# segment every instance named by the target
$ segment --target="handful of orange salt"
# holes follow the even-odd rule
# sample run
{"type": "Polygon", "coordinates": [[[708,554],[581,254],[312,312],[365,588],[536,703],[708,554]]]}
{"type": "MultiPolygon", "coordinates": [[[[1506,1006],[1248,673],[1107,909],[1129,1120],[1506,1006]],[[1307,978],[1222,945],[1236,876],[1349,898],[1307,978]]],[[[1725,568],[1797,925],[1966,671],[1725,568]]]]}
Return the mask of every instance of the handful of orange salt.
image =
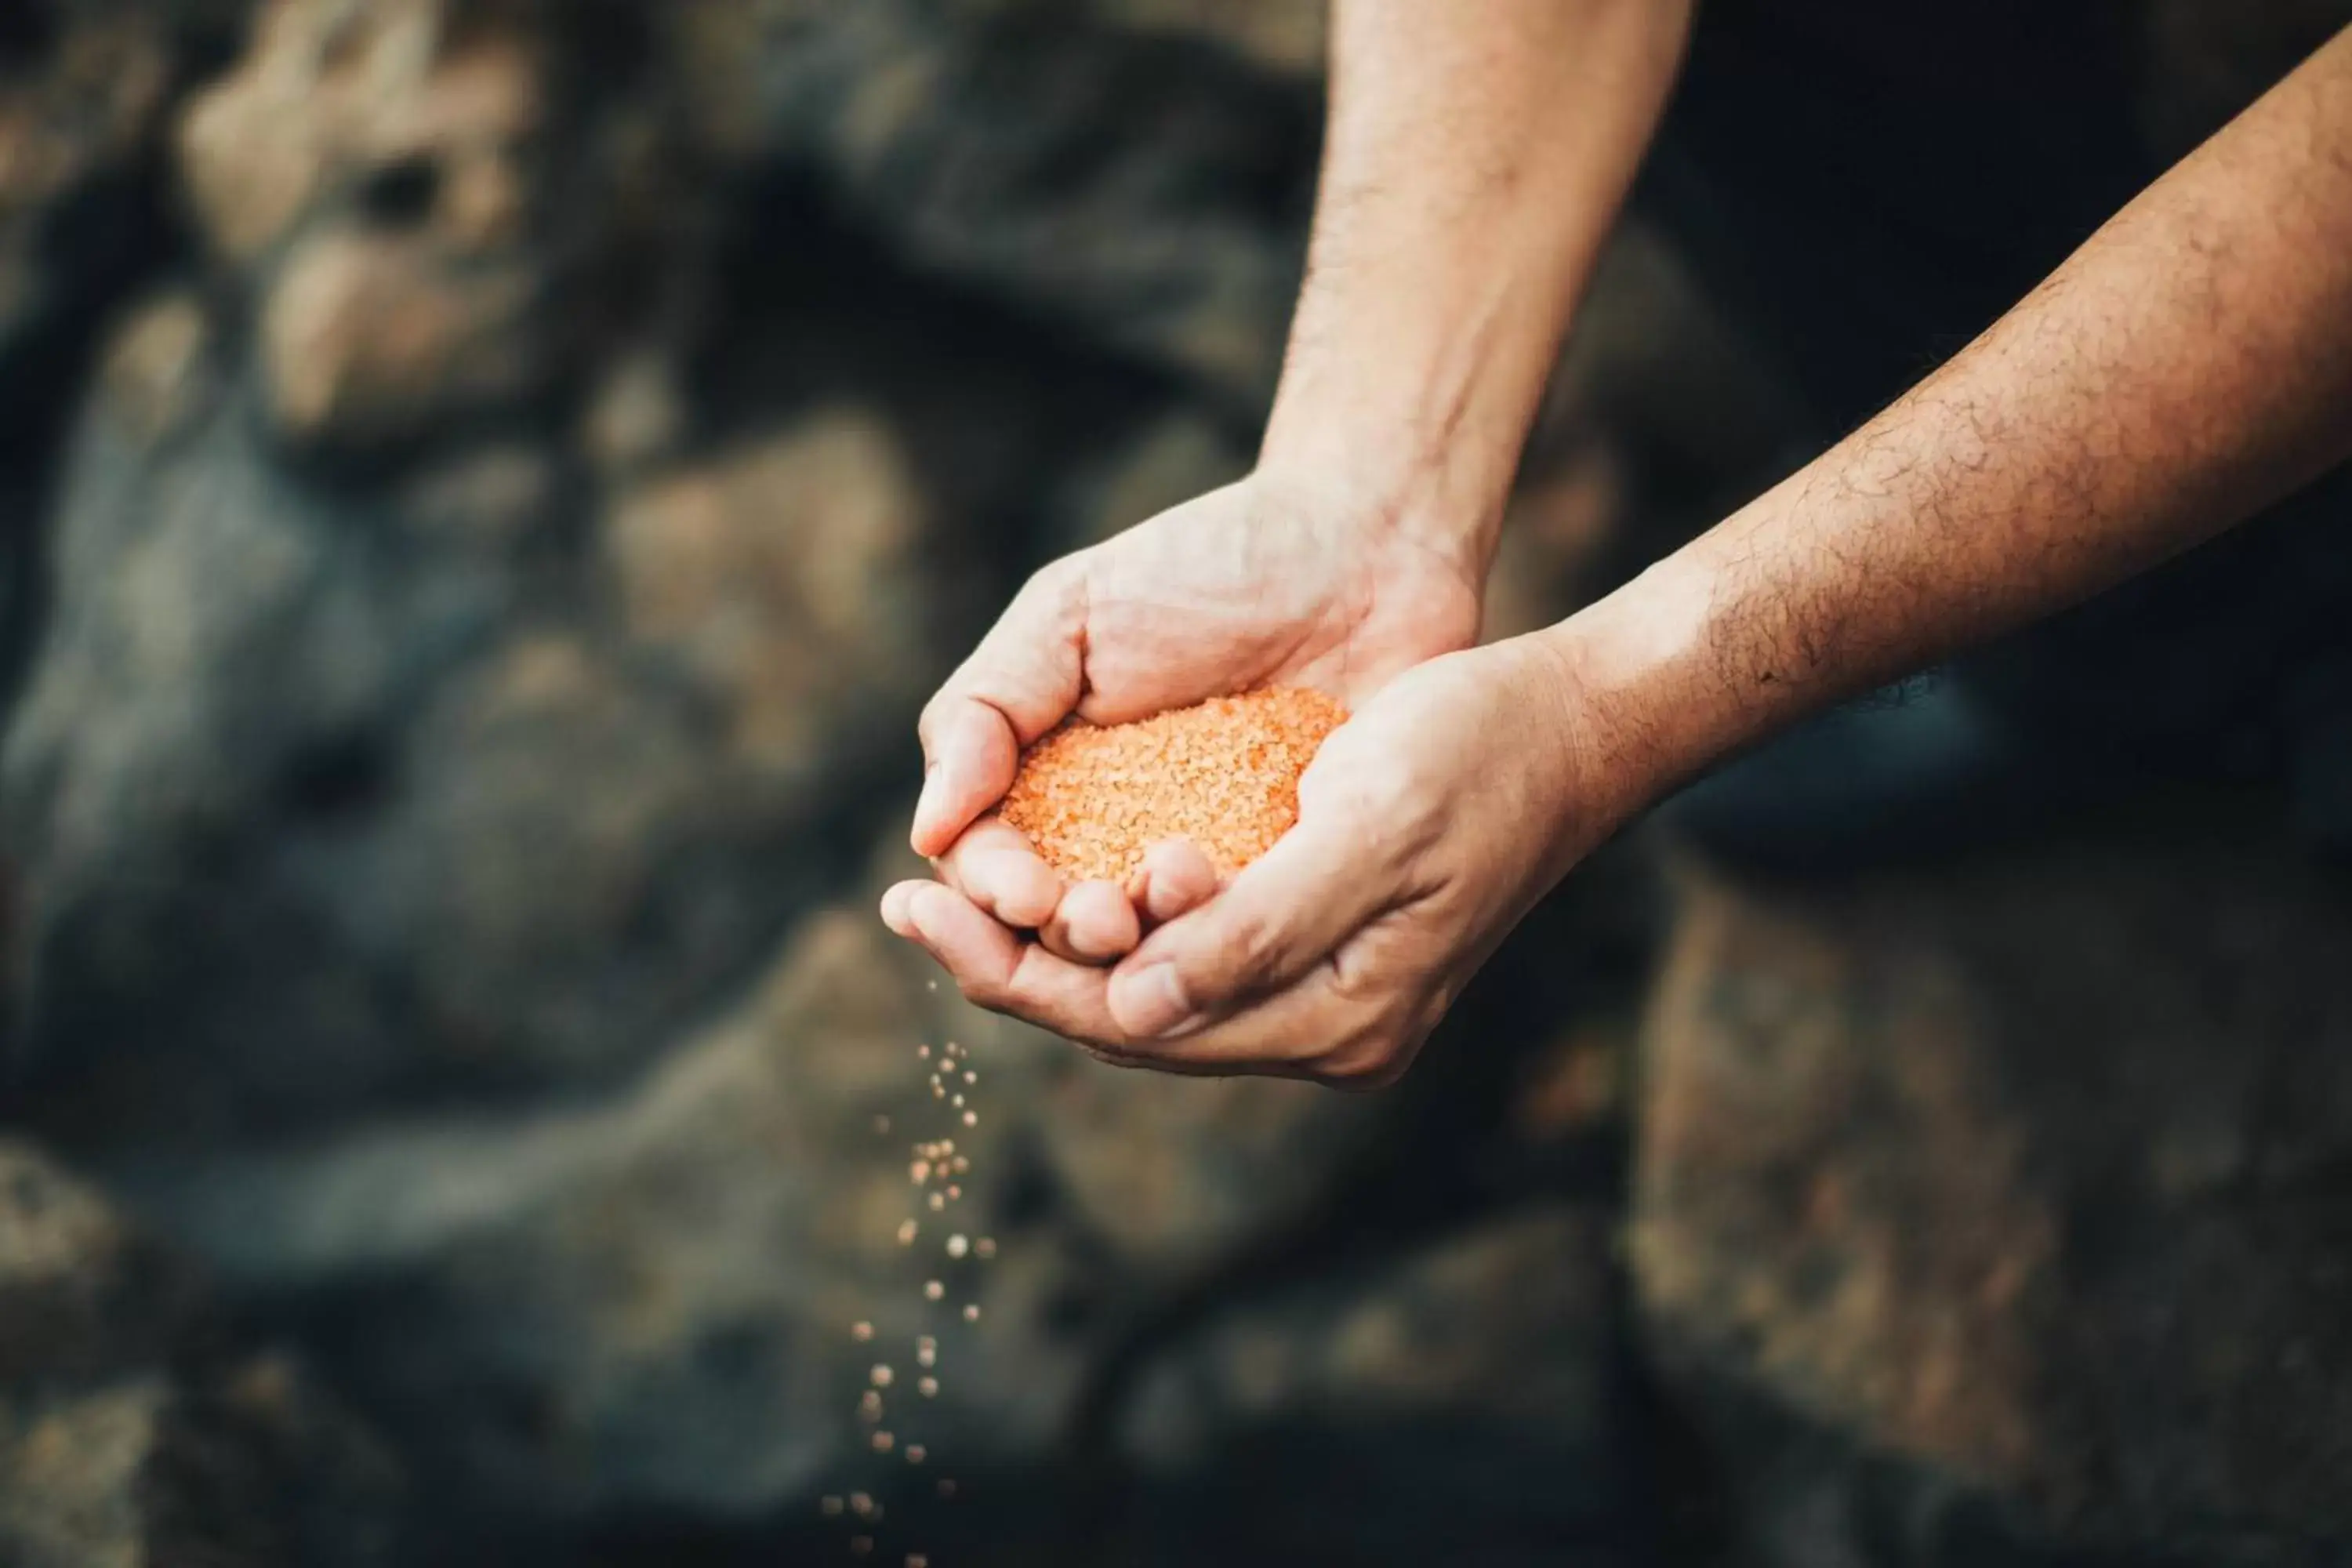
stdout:
{"type": "Polygon", "coordinates": [[[1265,852],[1297,820],[1297,781],[1323,742],[1349,715],[1339,701],[1310,689],[1275,688],[1207,701],[1130,723],[1098,726],[1072,719],[1028,748],[999,814],[1025,836],[1055,870],[1072,881],[1099,879],[1128,885],[1151,846],[1175,837],[1191,840],[1223,876],[1230,876],[1265,852]]]}

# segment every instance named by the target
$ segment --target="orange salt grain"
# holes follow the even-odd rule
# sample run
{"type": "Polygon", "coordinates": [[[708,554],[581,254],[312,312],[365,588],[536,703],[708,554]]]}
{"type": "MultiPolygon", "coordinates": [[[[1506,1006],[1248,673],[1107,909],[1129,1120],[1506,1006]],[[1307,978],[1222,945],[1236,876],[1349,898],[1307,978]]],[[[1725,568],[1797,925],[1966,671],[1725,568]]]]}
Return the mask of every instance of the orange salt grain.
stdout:
{"type": "Polygon", "coordinates": [[[1274,689],[1211,700],[1130,723],[1098,727],[1074,720],[1042,738],[1025,754],[1000,813],[1005,821],[1026,836],[1050,865],[1069,879],[1129,881],[1150,846],[1179,836],[1197,845],[1222,875],[1230,875],[1263,854],[1297,821],[1297,782],[1327,735],[1348,718],[1344,706],[1322,693],[1305,689],[1274,689]]]}

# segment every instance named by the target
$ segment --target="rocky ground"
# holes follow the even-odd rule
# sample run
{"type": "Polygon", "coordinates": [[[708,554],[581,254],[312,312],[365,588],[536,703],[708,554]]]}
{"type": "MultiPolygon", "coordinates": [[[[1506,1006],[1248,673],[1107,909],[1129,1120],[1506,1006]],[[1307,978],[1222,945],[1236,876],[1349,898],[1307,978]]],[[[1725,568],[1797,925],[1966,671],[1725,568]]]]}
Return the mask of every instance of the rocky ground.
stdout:
{"type": "MultiPolygon", "coordinates": [[[[39,1566],[846,1561],[827,1495],[879,1499],[881,1556],[966,1563],[2335,1563],[2352,1548],[2352,1083],[2336,895],[2255,846],[2094,846],[1799,897],[1616,845],[1529,921],[1404,1088],[1382,1098],[1119,1074],[956,1003],[869,916],[898,862],[915,705],[1035,563],[1241,471],[1271,387],[1312,184],[1320,8],[1303,0],[39,1],[0,16],[0,793],[9,1073],[0,1100],[0,1560],[39,1566]],[[908,1145],[950,1135],[970,1164],[951,1216],[916,1205],[908,1145]],[[970,1047],[975,1127],[930,1097],[917,1045],[970,1047]],[[896,1364],[886,1458],[856,1411],[880,1361],[896,1364]],[[940,1341],[937,1399],[907,1394],[922,1334],[940,1341]],[[950,1229],[995,1241],[995,1258],[940,1260],[950,1229]]],[[[1533,447],[1492,612],[1496,632],[1559,616],[1782,459],[1774,385],[1638,224],[1613,253],[1533,447]]]]}

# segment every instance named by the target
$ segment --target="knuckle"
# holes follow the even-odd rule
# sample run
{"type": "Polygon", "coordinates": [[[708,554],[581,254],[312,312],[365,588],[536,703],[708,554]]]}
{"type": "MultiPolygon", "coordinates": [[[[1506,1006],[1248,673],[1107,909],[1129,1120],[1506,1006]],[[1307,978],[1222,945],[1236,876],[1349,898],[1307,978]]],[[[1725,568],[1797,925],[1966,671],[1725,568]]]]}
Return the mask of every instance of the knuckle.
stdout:
{"type": "Polygon", "coordinates": [[[1327,960],[1329,990],[1336,998],[1349,1004],[1367,1004],[1375,1000],[1385,978],[1377,968],[1363,962],[1363,956],[1353,944],[1344,944],[1327,960]]]}
{"type": "Polygon", "coordinates": [[[1317,1063],[1313,1074],[1325,1086],[1346,1092],[1372,1092],[1391,1087],[1403,1075],[1404,1061],[1391,1049],[1353,1052],[1317,1063]]]}
{"type": "Polygon", "coordinates": [[[985,977],[958,976],[958,989],[965,1000],[972,1005],[994,1013],[1007,1014],[1012,1011],[1008,994],[1004,986],[985,977]]]}
{"type": "Polygon", "coordinates": [[[1316,1078],[1328,1087],[1349,1092],[1370,1092],[1391,1088],[1407,1073],[1426,1034],[1417,1015],[1402,1016],[1392,1008],[1372,1017],[1320,1057],[1312,1066],[1316,1078]]]}
{"type": "Polygon", "coordinates": [[[918,716],[917,724],[918,736],[928,754],[935,749],[943,738],[942,731],[950,715],[959,700],[957,689],[951,681],[942,687],[927,701],[918,716]]]}
{"type": "Polygon", "coordinates": [[[1206,954],[1207,962],[1202,979],[1213,986],[1231,992],[1249,989],[1266,981],[1275,968],[1278,951],[1278,934],[1273,922],[1262,912],[1242,911],[1231,915],[1215,931],[1206,954]]]}
{"type": "Polygon", "coordinates": [[[1057,610],[1073,597],[1086,570],[1081,554],[1071,554],[1052,561],[1033,571],[1014,595],[1013,605],[1025,612],[1048,613],[1057,610]]]}

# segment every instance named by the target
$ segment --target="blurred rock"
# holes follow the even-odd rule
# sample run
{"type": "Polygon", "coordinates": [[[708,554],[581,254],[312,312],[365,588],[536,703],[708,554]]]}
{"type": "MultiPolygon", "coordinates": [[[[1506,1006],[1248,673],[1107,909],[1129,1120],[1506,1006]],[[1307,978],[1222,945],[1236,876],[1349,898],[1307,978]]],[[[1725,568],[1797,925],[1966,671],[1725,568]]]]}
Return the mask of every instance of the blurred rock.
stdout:
{"type": "Polygon", "coordinates": [[[178,1435],[170,1430],[171,1394],[162,1379],[152,1375],[11,1419],[0,1430],[0,1546],[9,1561],[34,1568],[132,1568],[153,1561],[191,1560],[247,1565],[267,1561],[268,1550],[234,1500],[226,1500],[225,1520],[202,1521],[193,1529],[151,1511],[148,1479],[178,1435]]]}
{"type": "Polygon", "coordinates": [[[443,280],[430,276],[415,246],[378,238],[327,234],[306,243],[287,263],[261,321],[259,347],[271,414],[283,433],[299,441],[312,441],[331,431],[358,446],[373,446],[411,433],[426,416],[462,417],[526,395],[541,373],[519,329],[533,303],[530,279],[510,270],[443,280]]]}
{"type": "Polygon", "coordinates": [[[11,425],[51,393],[60,337],[145,260],[139,251],[153,238],[151,216],[142,206],[154,139],[182,62],[182,41],[161,5],[78,6],[53,0],[19,0],[0,21],[0,413],[11,425]]]}
{"type": "Polygon", "coordinates": [[[462,417],[528,393],[540,372],[528,318],[545,270],[526,242],[533,183],[521,163],[528,140],[546,128],[537,41],[510,28],[451,35],[452,8],[429,0],[355,8],[310,0],[280,0],[263,10],[241,65],[197,98],[182,121],[182,169],[201,227],[219,258],[257,272],[258,344],[267,403],[284,436],[306,443],[332,437],[362,449],[413,435],[429,419],[462,417]]]}
{"type": "Polygon", "coordinates": [[[373,1568],[398,1562],[397,1473],[375,1442],[278,1362],[261,1361],[236,1370],[193,1394],[152,1370],[109,1382],[85,1394],[32,1407],[0,1394],[0,1558],[23,1568],[125,1568],[183,1563],[221,1568],[373,1568]]]}
{"type": "Polygon", "coordinates": [[[947,16],[919,0],[797,0],[780,5],[697,0],[671,13],[683,69],[701,85],[692,110],[706,145],[815,172],[846,205],[923,267],[991,288],[1038,315],[1171,369],[1242,409],[1260,409],[1270,395],[1303,259],[1306,214],[1311,199],[1318,107],[1308,87],[1251,68],[1228,51],[1161,31],[1136,32],[1021,6],[977,5],[947,16]]]}
{"type": "Polygon", "coordinates": [[[1068,520],[1056,532],[1054,543],[1074,549],[1101,542],[1167,509],[1247,476],[1254,466],[1255,454],[1202,410],[1180,405],[1147,422],[1076,477],[1061,509],[1068,520]]]}
{"type": "Polygon", "coordinates": [[[1331,1196],[1329,1182],[1377,1133],[1385,1120],[1377,1103],[1280,1080],[1200,1079],[1168,1084],[1149,1074],[1090,1069],[1063,1075],[1034,1110],[1034,1134],[1076,1215],[1087,1223],[1092,1241],[1150,1277],[1168,1278],[1206,1268],[1255,1236],[1278,1232],[1331,1196]]]}
{"type": "Polygon", "coordinates": [[[1546,460],[1523,475],[1507,508],[1504,532],[1489,574],[1481,632],[1486,640],[1496,640],[1540,629],[1560,620],[1594,597],[1601,584],[1605,551],[1622,542],[1633,481],[1622,452],[1590,431],[1571,450],[1546,453],[1546,460]]]}
{"type": "Polygon", "coordinates": [[[126,1367],[158,1363],[186,1337],[199,1300],[190,1273],[124,1218],[101,1196],[22,1141],[0,1138],[0,1388],[16,1393],[46,1386],[76,1384],[126,1367]]]}
{"type": "MultiPolygon", "coordinates": [[[[1090,16],[1140,31],[1157,31],[1210,38],[1270,68],[1302,74],[1315,74],[1323,69],[1329,7],[1328,0],[1081,0],[1081,7],[1090,16]]],[[[1009,0],[1013,5],[1027,4],[1048,13],[1064,0],[1009,0]]],[[[971,8],[1004,7],[1008,0],[961,0],[971,8]]]]}
{"type": "Polygon", "coordinates": [[[1473,1226],[1406,1256],[1320,1276],[1266,1299],[1244,1298],[1159,1358],[1127,1414],[1125,1440],[1164,1502],[1138,1524],[1139,1563],[1442,1562],[1473,1566],[1573,1560],[1602,1565],[1636,1561],[1622,1502],[1612,1384],[1615,1354],[1606,1219],[1561,1204],[1473,1226]],[[1229,1539],[1235,1520],[1250,1521],[1244,1541],[1229,1539]]]}
{"type": "Polygon", "coordinates": [[[367,1403],[472,1506],[572,1523],[654,1508],[742,1523],[849,1485],[894,1485],[853,1415],[873,1364],[895,1366],[886,1426],[898,1439],[1005,1466],[1052,1453],[1089,1359],[1150,1297],[1150,1286],[1295,1215],[1375,1111],[1365,1103],[1273,1084],[1166,1084],[1097,1066],[1060,1043],[987,1017],[927,984],[930,969],[861,909],[814,916],[741,1006],[667,1056],[641,1085],[601,1108],[501,1120],[478,1115],[422,1122],[309,1152],[144,1171],[141,1198],[216,1265],[236,1295],[277,1316],[319,1310],[310,1331],[367,1403]],[[935,1212],[908,1180],[911,1146],[952,1137],[961,1196],[935,1212]],[[952,1102],[932,1098],[916,1046],[970,1045],[969,1127],[952,1102]],[[915,1394],[917,1334],[940,1339],[940,1396],[915,1394]],[[956,1234],[993,1242],[994,1258],[945,1253],[956,1234]],[[1081,1117],[1104,1124],[1095,1140],[1069,1140],[1058,1129],[1081,1117]],[[920,1289],[932,1277],[950,1287],[936,1304],[920,1289]]]}
{"type": "Polygon", "coordinates": [[[23,1049],[49,1089],[41,1118],[59,1136],[125,1145],[145,1131],[200,1142],[247,1122],[288,1128],[464,1083],[506,1089],[618,1070],[660,1047],[665,1027],[751,962],[847,857],[809,853],[835,814],[862,815],[867,777],[898,746],[939,658],[933,519],[892,432],[866,410],[822,408],[656,470],[572,546],[551,534],[568,460],[531,443],[485,442],[410,468],[399,489],[323,481],[276,463],[194,305],[167,296],[126,328],[69,465],[60,505],[48,630],[9,734],[0,795],[22,884],[23,1049]]]}
{"type": "Polygon", "coordinates": [[[1654,1339],[1698,1408],[1715,1412],[1747,1539],[1768,1563],[2040,1563],[2060,1545],[2158,1552],[2148,1562],[2316,1563],[2352,1542],[2352,995],[2332,957],[2352,935],[2341,901],[2294,869],[2241,854],[2174,852],[2075,850],[1811,897],[1695,885],[1648,1028],[1633,1258],[1654,1339]]]}
{"type": "Polygon", "coordinates": [[[2352,6],[2340,0],[2252,0],[2225,7],[2202,6],[2194,0],[2158,0],[2147,7],[2139,89],[2141,130],[2157,154],[2168,163],[2187,154],[2352,21],[2352,6]]]}
{"type": "Polygon", "coordinates": [[[626,69],[600,68],[601,34],[549,25],[529,8],[415,0],[353,7],[326,0],[276,0],[257,9],[250,43],[236,67],[196,97],[180,121],[180,171],[210,255],[252,296],[259,384],[278,437],[298,448],[370,457],[536,403],[589,355],[612,324],[632,246],[664,249],[663,223],[631,197],[652,150],[626,69]]]}
{"type": "Polygon", "coordinates": [[[923,569],[929,521],[907,457],[888,426],[869,411],[840,408],[656,479],[622,498],[604,537],[625,627],[636,644],[673,660],[728,710],[732,745],[785,782],[806,779],[840,762],[861,734],[870,752],[880,714],[900,719],[925,697],[933,659],[922,630],[936,613],[923,569]]]}
{"type": "Polygon", "coordinates": [[[192,1274],[99,1194],[23,1142],[0,1139],[0,1560],[29,1568],[131,1568],[149,1563],[218,1563],[223,1568],[366,1568],[393,1561],[399,1476],[387,1454],[290,1363],[274,1356],[224,1362],[192,1274]]]}

